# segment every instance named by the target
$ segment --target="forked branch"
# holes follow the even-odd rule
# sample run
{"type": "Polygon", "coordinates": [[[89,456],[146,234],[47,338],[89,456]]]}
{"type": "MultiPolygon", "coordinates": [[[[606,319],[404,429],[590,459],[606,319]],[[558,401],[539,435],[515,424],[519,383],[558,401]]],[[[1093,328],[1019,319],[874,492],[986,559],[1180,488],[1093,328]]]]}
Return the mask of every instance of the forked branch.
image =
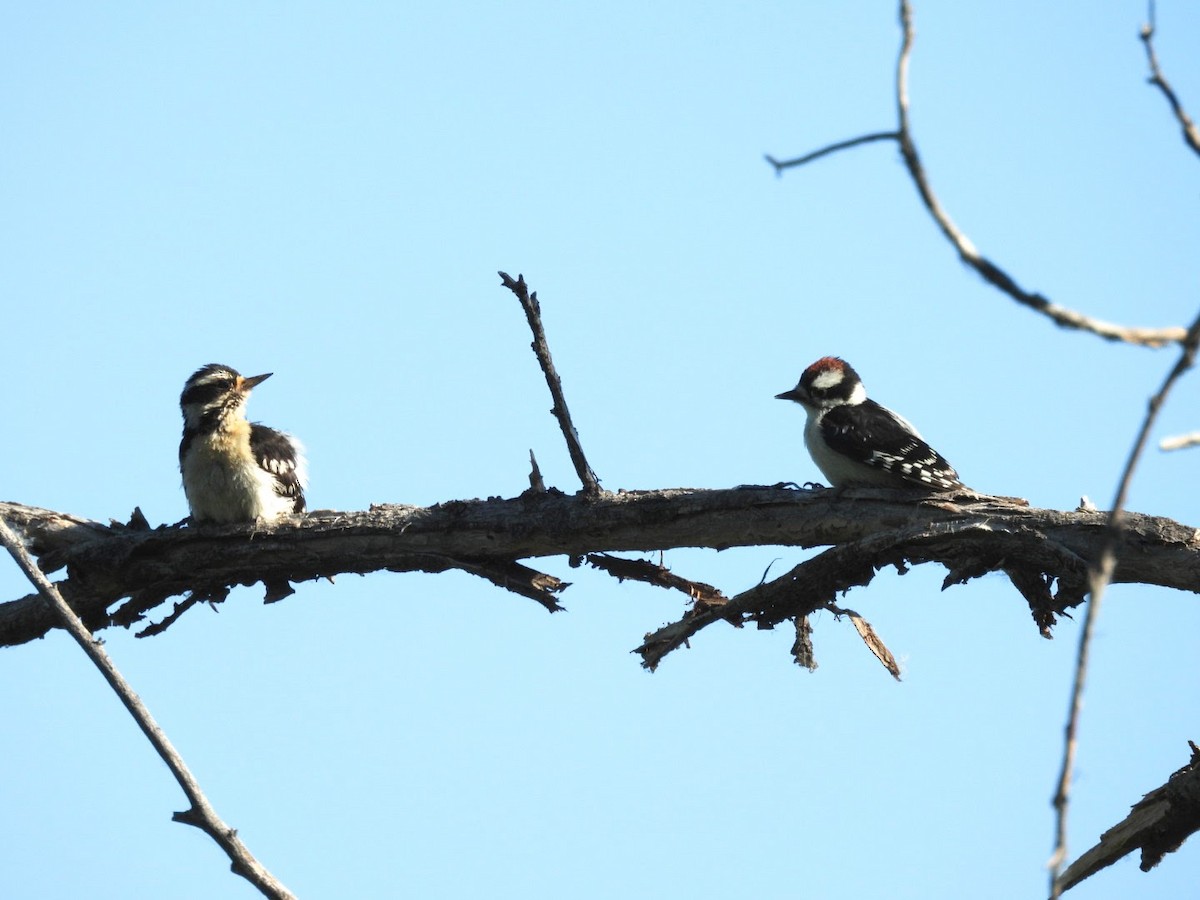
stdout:
{"type": "Polygon", "coordinates": [[[767,159],[779,174],[785,169],[801,166],[835,152],[870,142],[894,139],[899,145],[905,165],[925,207],[948,241],[953,245],[962,261],[993,286],[1019,303],[1047,317],[1061,327],[1090,332],[1105,339],[1150,347],[1157,347],[1184,341],[1186,331],[1179,327],[1151,328],[1122,326],[1091,317],[1054,303],[1040,293],[1028,291],[1020,285],[1014,277],[981,253],[945,210],[933,190],[917,150],[909,117],[908,69],[915,37],[911,7],[907,0],[900,0],[902,39],[896,74],[896,95],[898,128],[893,131],[878,132],[834,143],[800,157],[780,162],[770,155],[767,159]]]}
{"type": "Polygon", "coordinates": [[[1150,399],[1146,413],[1123,471],[1109,517],[1100,551],[1089,570],[1089,587],[1091,595],[1081,632],[1067,722],[1064,731],[1063,759],[1053,801],[1056,812],[1055,847],[1050,862],[1051,898],[1058,898],[1066,887],[1061,875],[1067,852],[1067,823],[1072,775],[1077,748],[1078,724],[1082,709],[1082,697],[1087,674],[1090,643],[1106,589],[1111,582],[1118,560],[1118,547],[1121,540],[1125,515],[1124,509],[1133,476],[1158,414],[1175,382],[1194,366],[1200,346],[1200,314],[1189,329],[1179,358],[1165,378],[1158,392],[1150,399]]]}

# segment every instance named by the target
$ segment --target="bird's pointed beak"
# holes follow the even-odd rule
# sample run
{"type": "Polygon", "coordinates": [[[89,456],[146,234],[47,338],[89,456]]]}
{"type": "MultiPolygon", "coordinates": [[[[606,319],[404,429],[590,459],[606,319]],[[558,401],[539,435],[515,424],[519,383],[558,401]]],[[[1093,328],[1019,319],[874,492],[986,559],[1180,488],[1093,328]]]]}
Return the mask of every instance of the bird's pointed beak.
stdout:
{"type": "Polygon", "coordinates": [[[789,400],[800,403],[802,395],[798,389],[794,388],[791,390],[775,395],[775,399],[789,400]]]}
{"type": "Polygon", "coordinates": [[[249,391],[262,382],[269,378],[274,373],[267,373],[247,378],[242,378],[239,385],[239,389],[244,392],[249,391]]]}

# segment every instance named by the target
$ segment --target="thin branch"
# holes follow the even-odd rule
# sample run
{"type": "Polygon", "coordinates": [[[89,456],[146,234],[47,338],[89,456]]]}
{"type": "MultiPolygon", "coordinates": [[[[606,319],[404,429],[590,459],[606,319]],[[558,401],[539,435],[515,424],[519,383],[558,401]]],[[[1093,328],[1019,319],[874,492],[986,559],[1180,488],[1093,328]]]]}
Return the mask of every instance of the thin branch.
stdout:
{"type": "Polygon", "coordinates": [[[192,607],[206,601],[200,594],[192,594],[183,600],[175,603],[171,612],[160,621],[152,623],[136,633],[135,637],[142,638],[156,636],[164,632],[178,621],[180,617],[192,607]]]}
{"type": "Polygon", "coordinates": [[[1159,446],[1162,451],[1171,451],[1189,448],[1193,446],[1200,445],[1200,431],[1165,439],[1160,442],[1159,446]]]}
{"type": "Polygon", "coordinates": [[[1174,91],[1162,73],[1153,43],[1153,38],[1156,27],[1154,1],[1150,0],[1147,23],[1141,29],[1140,36],[1145,47],[1151,72],[1149,83],[1159,88],[1169,104],[1174,115],[1181,128],[1184,141],[1194,152],[1200,155],[1200,130],[1187,114],[1174,91]]]}
{"type": "Polygon", "coordinates": [[[1067,825],[1070,797],[1070,788],[1077,748],[1077,733],[1087,672],[1090,645],[1095,625],[1107,586],[1113,581],[1125,517],[1124,508],[1135,470],[1146,445],[1154,422],[1174,383],[1194,365],[1200,342],[1200,315],[1189,328],[1179,358],[1166,377],[1158,392],[1150,399],[1146,413],[1125,466],[1112,507],[1100,552],[1092,566],[1090,574],[1090,598],[1081,631],[1068,717],[1064,732],[1063,760],[1053,802],[1056,813],[1055,847],[1049,862],[1051,885],[1051,900],[1060,896],[1063,889],[1061,874],[1067,855],[1067,825]]]}
{"type": "Polygon", "coordinates": [[[596,496],[601,491],[597,476],[586,459],[578,434],[570,415],[560,379],[556,371],[542,324],[536,292],[530,293],[521,273],[515,281],[506,272],[499,272],[503,284],[516,295],[524,310],[533,335],[532,347],[537,357],[553,399],[554,405],[551,411],[558,421],[566,442],[569,454],[587,496],[596,496]]]}
{"type": "Polygon", "coordinates": [[[833,153],[868,143],[885,140],[898,140],[900,136],[898,132],[890,131],[873,133],[834,143],[800,157],[784,161],[779,161],[769,154],[764,157],[775,169],[777,175],[781,175],[784,169],[801,166],[833,153]]]}
{"type": "Polygon", "coordinates": [[[208,834],[229,857],[232,871],[246,879],[265,896],[282,900],[295,900],[294,895],[285,887],[253,856],[234,830],[220,819],[185,763],[139,697],[119,672],[105,651],[27,553],[22,542],[0,515],[0,540],[29,579],[38,589],[41,597],[59,621],[99,670],[166,765],[189,800],[190,809],[173,814],[173,820],[195,826],[208,834]]]}
{"type": "Polygon", "coordinates": [[[1026,291],[1006,272],[983,255],[958,227],[942,207],[931,187],[919,158],[909,121],[908,68],[915,35],[911,8],[908,0],[900,0],[900,17],[903,33],[902,45],[897,66],[897,102],[901,151],[910,174],[926,207],[943,233],[956,249],[962,261],[972,268],[988,282],[1020,303],[1047,316],[1059,326],[1088,331],[1106,339],[1153,347],[1183,340],[1184,330],[1177,327],[1154,329],[1124,327],[1086,316],[1081,313],[1056,305],[1040,294],[1026,291]]]}
{"type": "Polygon", "coordinates": [[[956,224],[941,205],[930,184],[916,148],[909,119],[908,71],[915,35],[911,6],[906,0],[902,0],[899,7],[902,38],[896,73],[896,87],[898,130],[890,132],[880,132],[831,145],[783,164],[767,157],[779,175],[784,167],[798,166],[836,151],[871,141],[894,139],[898,141],[906,167],[927,210],[949,242],[955,247],[961,260],[990,284],[1019,303],[1046,316],[1061,327],[1087,331],[1105,339],[1150,347],[1159,347],[1185,340],[1185,329],[1178,327],[1156,328],[1127,327],[1093,318],[1053,303],[1041,294],[1024,290],[1012,276],[982,254],[956,224]]]}
{"type": "Polygon", "coordinates": [[[640,559],[627,559],[606,554],[588,554],[587,559],[589,564],[608,573],[619,580],[631,579],[667,589],[680,591],[688,595],[690,600],[697,604],[705,604],[720,606],[729,601],[717,588],[705,583],[689,580],[672,572],[664,566],[640,559]]]}
{"type": "Polygon", "coordinates": [[[448,558],[446,569],[459,569],[490,581],[497,586],[514,593],[536,600],[551,613],[563,610],[555,595],[570,586],[570,582],[563,582],[558,578],[523,565],[515,561],[482,559],[468,560],[448,558]]]}

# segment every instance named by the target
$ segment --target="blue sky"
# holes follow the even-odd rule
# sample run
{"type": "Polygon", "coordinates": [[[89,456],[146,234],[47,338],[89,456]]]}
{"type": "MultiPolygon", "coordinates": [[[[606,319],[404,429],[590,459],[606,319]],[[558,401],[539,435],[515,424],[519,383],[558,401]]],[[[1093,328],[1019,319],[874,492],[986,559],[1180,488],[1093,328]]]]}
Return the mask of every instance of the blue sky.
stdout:
{"type": "MultiPolygon", "coordinates": [[[[520,309],[494,273],[523,273],[542,300],[546,327],[589,460],[607,488],[714,487],[818,478],[801,445],[802,414],[773,399],[817,356],[846,356],[876,398],[910,417],[974,487],[1058,508],[1109,501],[1147,400],[1176,357],[1061,331],[1005,299],[960,265],[923,210],[891,144],[862,147],[777,179],[763,161],[894,125],[893,78],[899,35],[893,3],[448,4],[420,8],[375,4],[9,4],[0,17],[0,270],[5,301],[4,498],[92,517],[175,522],[187,513],[177,473],[178,395],[187,374],[208,361],[276,375],[254,394],[251,416],[299,434],[310,450],[314,509],[519,494],[533,448],[549,484],[576,489],[520,309]]],[[[941,569],[884,574],[845,601],[872,622],[905,667],[896,685],[833,615],[816,617],[816,674],[789,662],[790,635],[713,627],[649,676],[629,653],[645,633],[681,615],[680,598],[547,559],[535,563],[573,582],[558,616],[467,576],[377,575],[309,585],[272,607],[248,588],[149,641],[106,630],[107,648],[190,763],[220,814],[300,897],[1041,897],[1077,622],[1042,640],[1016,592],[998,575],[940,594],[941,569]]],[[[1198,166],[1146,74],[1139,4],[1019,3],[996,6],[920,1],[911,83],[915,137],[941,201],[985,254],[1058,303],[1125,324],[1182,325],[1195,318],[1198,166]]],[[[0,893],[13,897],[255,897],[201,833],[169,822],[185,800],[115,699],[69,639],[60,634],[0,654],[6,776],[0,780],[0,893]]],[[[1082,730],[1070,847],[1077,854],[1185,760],[1200,704],[1194,665],[1200,617],[1194,597],[1137,586],[1114,586],[1099,621],[1082,730]]],[[[1197,523],[1196,453],[1148,454],[1129,499],[1132,509],[1197,523]]],[[[1143,876],[1132,857],[1072,892],[1078,899],[1185,896],[1200,876],[1194,845],[1143,876]]],[[[1200,116],[1200,9],[1166,1],[1158,6],[1160,60],[1191,113],[1200,116]]],[[[804,554],[767,547],[723,552],[669,551],[667,566],[733,593],[804,554]]],[[[1200,429],[1200,381],[1180,383],[1153,438],[1200,429]]],[[[15,566],[0,567],[4,600],[29,592],[15,566]]]]}

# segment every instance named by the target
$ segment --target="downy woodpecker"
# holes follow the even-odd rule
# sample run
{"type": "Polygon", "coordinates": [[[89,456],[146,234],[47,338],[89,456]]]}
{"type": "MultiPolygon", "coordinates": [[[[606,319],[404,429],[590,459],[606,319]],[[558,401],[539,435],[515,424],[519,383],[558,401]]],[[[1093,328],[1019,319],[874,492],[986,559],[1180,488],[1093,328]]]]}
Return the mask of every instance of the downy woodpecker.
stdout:
{"type": "Polygon", "coordinates": [[[193,522],[225,523],[267,521],[305,510],[304,490],[307,484],[307,467],[302,444],[290,435],[246,420],[244,409],[252,389],[269,377],[271,373],[246,378],[227,365],[209,364],[196,371],[187,381],[180,398],[184,424],[179,453],[183,485],[193,522]]]}
{"type": "Polygon", "coordinates": [[[806,446],[815,463],[834,487],[846,485],[867,485],[909,489],[922,488],[931,491],[947,491],[965,488],[954,469],[938,452],[928,445],[913,426],[903,417],[868,398],[861,379],[850,365],[839,358],[823,357],[808,367],[793,390],[776,395],[777,399],[791,400],[802,405],[807,415],[804,436],[806,446]]]}

